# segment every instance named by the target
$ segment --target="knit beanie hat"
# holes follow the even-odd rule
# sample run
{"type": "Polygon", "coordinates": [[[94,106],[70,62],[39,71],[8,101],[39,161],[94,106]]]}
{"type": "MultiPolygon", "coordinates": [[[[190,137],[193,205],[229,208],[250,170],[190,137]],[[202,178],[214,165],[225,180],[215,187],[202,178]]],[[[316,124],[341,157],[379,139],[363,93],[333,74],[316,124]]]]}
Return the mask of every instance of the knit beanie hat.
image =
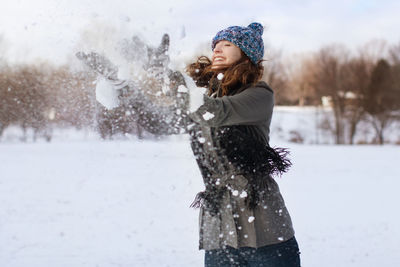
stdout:
{"type": "Polygon", "coordinates": [[[232,26],[222,30],[218,32],[212,41],[212,49],[214,49],[218,41],[226,40],[234,44],[240,48],[250,59],[255,65],[263,58],[264,54],[264,44],[262,38],[263,30],[263,26],[259,23],[254,22],[250,24],[246,27],[236,26],[232,26]]]}

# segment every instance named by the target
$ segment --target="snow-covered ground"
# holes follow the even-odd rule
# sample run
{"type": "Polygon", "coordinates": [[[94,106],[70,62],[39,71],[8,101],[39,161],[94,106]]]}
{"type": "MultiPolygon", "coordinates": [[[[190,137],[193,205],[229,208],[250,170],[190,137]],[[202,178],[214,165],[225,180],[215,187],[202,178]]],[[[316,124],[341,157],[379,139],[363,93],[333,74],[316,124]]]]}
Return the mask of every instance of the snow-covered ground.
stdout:
{"type": "MultiPolygon", "coordinates": [[[[203,188],[200,175],[186,137],[157,142],[151,141],[120,141],[104,142],[96,140],[82,141],[77,140],[30,143],[0,142],[0,267],[57,267],[172,266],[203,266],[203,251],[197,250],[198,238],[198,211],[188,207],[197,192],[203,188]]],[[[400,178],[398,164],[400,153],[399,146],[327,146],[283,144],[275,141],[271,144],[291,148],[294,165],[290,172],[277,180],[292,216],[302,254],[302,265],[306,267],[337,267],[400,266],[400,215],[398,211],[400,178]]]]}

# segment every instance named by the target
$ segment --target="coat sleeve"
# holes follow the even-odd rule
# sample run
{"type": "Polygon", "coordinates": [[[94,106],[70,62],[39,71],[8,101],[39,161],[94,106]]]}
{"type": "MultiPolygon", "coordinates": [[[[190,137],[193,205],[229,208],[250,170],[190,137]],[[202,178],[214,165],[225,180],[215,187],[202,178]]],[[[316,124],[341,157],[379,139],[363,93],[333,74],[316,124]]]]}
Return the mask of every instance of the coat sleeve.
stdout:
{"type": "Polygon", "coordinates": [[[265,121],[272,116],[272,111],[274,103],[273,92],[263,87],[251,87],[236,95],[230,96],[224,96],[219,98],[215,98],[204,96],[204,104],[198,108],[194,113],[188,114],[190,118],[197,123],[211,127],[227,126],[232,125],[238,125],[242,124],[246,125],[250,125],[265,121]]]}
{"type": "Polygon", "coordinates": [[[172,105],[161,105],[155,102],[144,92],[144,88],[133,81],[121,81],[114,82],[115,89],[120,91],[120,104],[121,104],[134,110],[137,115],[137,122],[147,131],[153,134],[162,135],[167,135],[183,133],[187,131],[186,127],[189,121],[190,121],[187,115],[187,104],[188,94],[183,92],[178,93],[172,105]]]}

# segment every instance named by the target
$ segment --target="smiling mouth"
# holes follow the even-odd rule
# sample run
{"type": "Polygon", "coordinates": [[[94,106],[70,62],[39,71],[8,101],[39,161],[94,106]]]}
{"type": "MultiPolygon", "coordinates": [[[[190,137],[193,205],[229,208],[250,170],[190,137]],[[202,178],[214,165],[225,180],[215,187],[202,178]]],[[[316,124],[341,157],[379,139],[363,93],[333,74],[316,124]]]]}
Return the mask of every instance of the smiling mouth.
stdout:
{"type": "Polygon", "coordinates": [[[226,59],[222,57],[215,57],[213,61],[214,62],[224,61],[226,59]]]}

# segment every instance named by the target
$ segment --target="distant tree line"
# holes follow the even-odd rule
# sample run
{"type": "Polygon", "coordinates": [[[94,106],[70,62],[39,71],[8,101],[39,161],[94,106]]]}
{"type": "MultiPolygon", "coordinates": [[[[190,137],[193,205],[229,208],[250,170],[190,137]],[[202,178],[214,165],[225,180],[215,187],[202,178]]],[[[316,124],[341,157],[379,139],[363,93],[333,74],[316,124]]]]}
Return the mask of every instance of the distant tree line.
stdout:
{"type": "Polygon", "coordinates": [[[357,54],[352,54],[346,47],[339,45],[330,45],[322,48],[318,51],[309,55],[293,59],[289,62],[283,62],[280,56],[271,64],[266,61],[266,72],[264,78],[276,92],[276,105],[310,105],[321,106],[323,99],[328,99],[333,113],[333,120],[328,122],[336,144],[353,144],[358,125],[361,121],[368,122],[374,130],[376,135],[375,142],[381,144],[385,143],[385,130],[395,121],[400,119],[400,43],[389,47],[384,41],[375,41],[367,44],[359,50],[357,54]]]}
{"type": "Polygon", "coordinates": [[[124,136],[128,134],[134,135],[140,138],[144,137],[143,131],[136,122],[137,116],[130,111],[120,107],[108,110],[96,101],[96,74],[89,70],[81,71],[76,71],[66,66],[56,66],[44,63],[42,64],[20,65],[8,66],[4,64],[0,67],[0,141],[6,127],[17,126],[22,129],[21,141],[26,141],[31,137],[35,142],[39,137],[51,142],[54,129],[70,128],[83,129],[96,129],[103,139],[110,139],[118,135],[124,136]]]}
{"type": "MultiPolygon", "coordinates": [[[[336,144],[353,144],[359,122],[368,122],[376,134],[375,143],[385,143],[385,130],[395,121],[400,119],[400,44],[389,46],[382,42],[373,42],[367,44],[356,53],[351,53],[346,47],[339,45],[325,46],[315,53],[294,57],[289,60],[284,60],[281,52],[267,53],[266,67],[263,79],[268,82],[275,92],[276,105],[306,105],[321,106],[324,99],[328,99],[333,115],[329,120],[329,129],[332,133],[336,144]]],[[[131,134],[143,137],[143,131],[136,122],[137,118],[130,110],[119,108],[107,110],[95,101],[95,74],[89,71],[74,71],[66,66],[55,66],[48,64],[18,65],[10,66],[3,63],[0,67],[0,138],[5,129],[11,125],[20,126],[24,133],[21,139],[26,140],[28,130],[33,131],[33,139],[44,138],[50,142],[52,135],[52,131],[56,128],[75,127],[79,129],[90,127],[97,129],[103,138],[112,138],[118,134],[131,134]]]]}
{"type": "Polygon", "coordinates": [[[23,131],[22,140],[27,140],[27,130],[33,130],[33,139],[44,138],[49,141],[52,139],[52,130],[55,128],[72,127],[81,128],[93,124],[95,109],[93,80],[94,76],[84,72],[73,72],[66,66],[57,67],[46,64],[38,65],[26,65],[10,66],[4,65],[0,69],[0,138],[4,131],[8,126],[15,125],[20,126],[23,131]]]}

